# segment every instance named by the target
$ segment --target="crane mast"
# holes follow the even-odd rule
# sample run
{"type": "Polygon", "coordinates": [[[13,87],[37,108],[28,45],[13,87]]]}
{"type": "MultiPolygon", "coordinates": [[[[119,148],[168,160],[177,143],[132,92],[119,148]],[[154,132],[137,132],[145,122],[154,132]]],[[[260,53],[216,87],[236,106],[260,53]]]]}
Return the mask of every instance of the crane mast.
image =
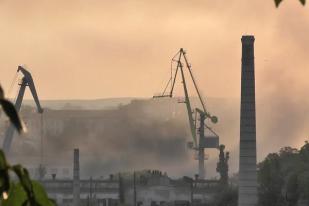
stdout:
{"type": "Polygon", "coordinates": [[[193,140],[192,145],[190,142],[190,147],[198,152],[198,157],[197,157],[199,164],[198,168],[200,180],[205,178],[205,163],[204,165],[205,157],[204,152],[205,148],[217,148],[219,144],[218,135],[205,124],[205,121],[208,117],[212,123],[217,123],[218,120],[216,116],[212,116],[206,109],[203,99],[199,90],[190,65],[186,56],[185,52],[182,47],[177,54],[172,58],[172,62],[177,62],[177,67],[173,77],[171,74],[171,78],[167,84],[171,83],[171,89],[169,94],[165,94],[168,84],[161,95],[153,96],[154,98],[167,97],[173,97],[174,88],[178,72],[180,70],[184,92],[185,100],[184,102],[186,106],[188,117],[191,132],[192,140],[193,140]],[[201,105],[202,105],[202,109],[196,108],[193,112],[191,105],[187,86],[184,72],[184,68],[187,68],[196,91],[201,105]],[[199,114],[200,119],[200,123],[198,131],[199,133],[199,141],[197,141],[197,132],[196,125],[197,119],[192,117],[194,112],[199,114]],[[208,130],[216,136],[210,138],[206,138],[204,132],[205,126],[208,130]],[[185,65],[181,62],[182,58],[184,59],[185,65]]]}
{"type": "MultiPolygon", "coordinates": [[[[43,113],[43,110],[40,104],[31,73],[21,66],[18,66],[18,68],[17,72],[21,72],[23,75],[23,77],[20,84],[19,83],[20,87],[18,94],[15,104],[15,107],[18,113],[20,110],[21,106],[26,88],[27,86],[29,87],[33,97],[36,104],[38,113],[43,113]]],[[[11,123],[6,131],[3,143],[3,149],[6,155],[9,153],[14,134],[15,129],[13,125],[11,123]]]]}

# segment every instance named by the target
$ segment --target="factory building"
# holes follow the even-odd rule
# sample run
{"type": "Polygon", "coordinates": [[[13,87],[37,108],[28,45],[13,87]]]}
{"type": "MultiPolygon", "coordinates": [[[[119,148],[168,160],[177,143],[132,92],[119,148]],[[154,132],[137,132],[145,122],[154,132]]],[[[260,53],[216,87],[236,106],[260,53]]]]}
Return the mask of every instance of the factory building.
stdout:
{"type": "Polygon", "coordinates": [[[73,166],[73,179],[58,179],[56,173],[52,174],[52,178],[48,179],[41,179],[40,181],[46,190],[48,196],[56,201],[58,206],[84,206],[88,205],[105,206],[116,206],[119,201],[119,180],[113,178],[105,179],[80,179],[79,154],[79,149],[74,149],[73,166]]]}
{"type": "Polygon", "coordinates": [[[56,201],[58,206],[76,206],[74,205],[83,206],[89,205],[104,206],[116,206],[119,201],[119,182],[116,180],[95,180],[89,179],[85,180],[85,179],[79,181],[79,196],[78,201],[75,202],[78,204],[74,204],[74,189],[73,185],[74,185],[72,180],[66,180],[60,179],[54,178],[56,179],[48,179],[40,180],[45,189],[48,194],[48,196],[56,201]]]}
{"type": "Polygon", "coordinates": [[[206,180],[196,179],[194,180],[186,177],[178,179],[172,179],[166,175],[159,171],[147,171],[140,175],[136,175],[135,180],[135,185],[132,181],[124,185],[124,189],[125,193],[124,198],[124,202],[129,205],[145,206],[168,205],[183,205],[181,206],[191,205],[191,201],[197,205],[201,203],[205,203],[210,202],[218,191],[219,187],[219,182],[216,180],[206,180]]]}
{"type": "Polygon", "coordinates": [[[115,175],[111,175],[107,178],[95,178],[81,179],[79,173],[80,173],[79,162],[79,150],[74,148],[73,167],[73,179],[63,178],[58,178],[56,173],[39,180],[45,189],[49,197],[55,200],[59,206],[114,206],[122,204],[130,206],[146,206],[169,205],[185,206],[190,205],[192,201],[197,204],[209,202],[218,191],[219,187],[219,181],[215,180],[209,180],[193,179],[186,177],[178,179],[173,179],[167,176],[167,174],[156,170],[148,170],[131,173],[122,173],[115,175]]]}
{"type": "Polygon", "coordinates": [[[176,201],[185,205],[189,204],[191,201],[191,189],[190,184],[182,180],[173,180],[169,178],[166,174],[163,174],[159,171],[145,171],[140,174],[132,174],[135,176],[133,182],[131,178],[131,180],[124,181],[124,202],[129,205],[146,206],[151,206],[160,205],[176,201]]]}

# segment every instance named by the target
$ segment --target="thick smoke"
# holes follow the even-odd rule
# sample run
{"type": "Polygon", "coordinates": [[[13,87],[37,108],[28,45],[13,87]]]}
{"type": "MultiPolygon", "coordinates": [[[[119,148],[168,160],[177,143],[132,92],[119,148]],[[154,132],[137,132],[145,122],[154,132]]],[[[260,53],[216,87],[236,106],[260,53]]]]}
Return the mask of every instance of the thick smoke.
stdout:
{"type": "MultiPolygon", "coordinates": [[[[134,101],[130,104],[109,110],[46,110],[45,116],[46,130],[44,138],[44,162],[49,166],[65,165],[70,168],[72,164],[72,158],[73,148],[80,148],[81,168],[82,174],[85,178],[90,175],[99,176],[105,176],[111,173],[144,169],[160,169],[174,176],[185,175],[194,175],[197,171],[197,163],[194,159],[194,153],[186,148],[186,143],[191,140],[188,125],[188,121],[184,104],[179,104],[174,100],[144,100],[134,101]],[[53,128],[54,121],[64,126],[58,133],[53,128]]],[[[268,153],[278,151],[280,147],[289,146],[299,147],[306,140],[308,128],[307,124],[309,115],[307,106],[309,102],[306,96],[299,88],[292,88],[288,85],[293,85],[293,80],[287,75],[275,72],[261,77],[257,74],[257,86],[262,83],[266,86],[262,97],[260,87],[257,88],[257,125],[258,159],[263,159],[268,153]],[[276,77],[277,82],[270,81],[276,77]]],[[[231,152],[230,167],[230,173],[238,172],[239,115],[240,99],[219,99],[210,98],[206,103],[210,111],[219,117],[219,123],[212,126],[219,135],[221,143],[226,145],[226,149],[231,152]]],[[[40,149],[39,144],[30,144],[26,137],[21,139],[16,136],[12,148],[18,157],[27,155],[27,158],[35,157],[39,160],[40,149]],[[22,144],[17,143],[23,140],[22,144]]],[[[215,170],[218,154],[217,149],[208,149],[209,159],[206,163],[206,172],[209,177],[217,176],[215,170]]],[[[25,116],[26,123],[29,117],[25,116]]],[[[20,161],[30,162],[24,159],[20,161]]]]}
{"type": "MultiPolygon", "coordinates": [[[[108,110],[46,110],[44,115],[46,127],[44,138],[44,155],[45,162],[54,165],[72,165],[72,158],[73,148],[80,148],[81,167],[82,175],[87,176],[91,175],[100,176],[121,171],[129,171],[143,169],[164,169],[174,172],[184,163],[188,161],[190,157],[186,145],[189,135],[187,131],[187,122],[182,121],[183,117],[182,114],[176,114],[169,111],[171,105],[168,101],[162,104],[154,101],[134,101],[130,104],[125,106],[120,106],[116,109],[108,110]],[[62,129],[59,131],[53,127],[53,122],[58,122],[62,129]]],[[[25,143],[14,151],[18,155],[27,154],[29,157],[36,156],[40,153],[40,147],[25,143]]]]}

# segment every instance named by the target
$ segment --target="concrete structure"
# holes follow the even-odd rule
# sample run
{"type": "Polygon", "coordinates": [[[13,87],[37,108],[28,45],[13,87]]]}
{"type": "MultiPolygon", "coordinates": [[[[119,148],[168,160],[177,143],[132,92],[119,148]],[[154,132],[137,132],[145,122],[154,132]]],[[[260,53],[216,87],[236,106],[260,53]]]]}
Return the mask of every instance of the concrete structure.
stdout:
{"type": "Polygon", "coordinates": [[[238,206],[253,206],[257,205],[257,187],[256,154],[256,131],[255,96],[255,86],[254,63],[254,36],[243,36],[241,40],[242,42],[242,55],[241,78],[241,103],[240,126],[240,147],[239,170],[239,189],[238,206]]]}
{"type": "Polygon", "coordinates": [[[80,198],[80,186],[79,169],[79,149],[74,149],[74,158],[73,163],[74,161],[73,170],[73,205],[75,206],[79,206],[80,198]]]}

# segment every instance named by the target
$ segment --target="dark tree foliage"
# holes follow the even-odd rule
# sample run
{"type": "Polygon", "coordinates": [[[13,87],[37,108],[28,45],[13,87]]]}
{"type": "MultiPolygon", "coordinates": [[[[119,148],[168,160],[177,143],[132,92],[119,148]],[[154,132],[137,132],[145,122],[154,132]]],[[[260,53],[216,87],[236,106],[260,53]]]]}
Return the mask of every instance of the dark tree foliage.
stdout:
{"type": "MultiPolygon", "coordinates": [[[[277,7],[281,4],[283,0],[274,0],[276,7],[277,7]]],[[[303,5],[305,5],[306,1],[307,0],[299,0],[299,2],[303,5]]]]}
{"type": "Polygon", "coordinates": [[[276,206],[283,205],[284,199],[284,198],[281,194],[281,187],[282,189],[284,183],[283,176],[281,173],[280,155],[273,153],[269,154],[263,162],[259,164],[258,180],[260,189],[259,190],[259,199],[260,205],[269,205],[276,206]]]}
{"type": "Polygon", "coordinates": [[[258,166],[259,199],[259,205],[268,206],[292,206],[297,205],[299,201],[304,200],[309,200],[309,143],[305,141],[305,145],[299,150],[289,147],[282,148],[279,153],[273,153],[268,155],[258,166]]]}
{"type": "Polygon", "coordinates": [[[0,105],[1,105],[3,110],[10,120],[11,122],[15,127],[19,133],[23,132],[25,130],[24,125],[19,116],[14,106],[10,101],[5,98],[4,92],[0,84],[0,105]]]}

